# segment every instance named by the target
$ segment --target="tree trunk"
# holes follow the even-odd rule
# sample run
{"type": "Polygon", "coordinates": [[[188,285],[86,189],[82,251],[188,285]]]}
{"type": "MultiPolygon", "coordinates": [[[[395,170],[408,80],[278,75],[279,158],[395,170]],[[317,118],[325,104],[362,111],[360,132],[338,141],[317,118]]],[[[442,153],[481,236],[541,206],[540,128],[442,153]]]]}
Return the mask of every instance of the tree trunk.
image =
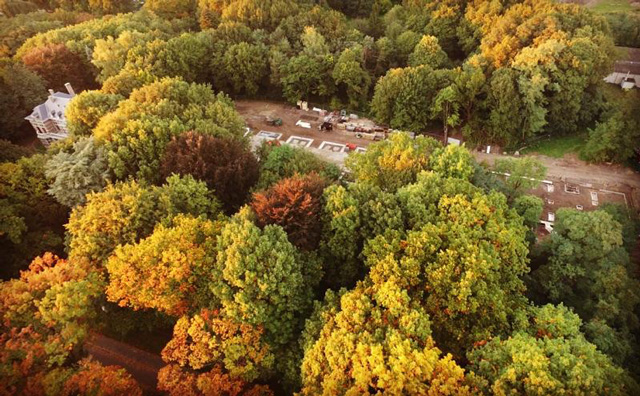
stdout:
{"type": "Polygon", "coordinates": [[[450,104],[445,102],[444,107],[443,122],[444,126],[444,146],[446,146],[448,141],[448,119],[450,104]]]}

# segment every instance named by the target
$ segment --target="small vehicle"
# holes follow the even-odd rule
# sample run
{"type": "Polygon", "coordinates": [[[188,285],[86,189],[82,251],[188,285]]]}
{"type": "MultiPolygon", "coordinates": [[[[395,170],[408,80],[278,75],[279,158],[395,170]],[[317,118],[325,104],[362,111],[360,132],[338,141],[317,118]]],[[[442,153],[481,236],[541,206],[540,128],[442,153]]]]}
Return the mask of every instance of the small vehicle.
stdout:
{"type": "Polygon", "coordinates": [[[319,130],[324,131],[324,130],[328,131],[332,131],[333,129],[333,125],[331,122],[327,122],[325,121],[319,126],[319,130]]]}
{"type": "Polygon", "coordinates": [[[267,117],[266,122],[268,125],[273,126],[282,126],[283,122],[281,118],[277,118],[267,117]]]}

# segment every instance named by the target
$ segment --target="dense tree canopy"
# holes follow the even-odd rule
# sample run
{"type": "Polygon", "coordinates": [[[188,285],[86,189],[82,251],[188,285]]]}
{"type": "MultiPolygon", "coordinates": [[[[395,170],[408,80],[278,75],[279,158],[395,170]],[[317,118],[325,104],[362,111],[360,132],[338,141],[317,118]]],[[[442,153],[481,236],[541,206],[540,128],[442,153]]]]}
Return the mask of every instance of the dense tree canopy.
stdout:
{"type": "Polygon", "coordinates": [[[65,44],[71,51],[85,51],[85,47],[91,49],[95,47],[97,39],[106,39],[109,35],[114,38],[127,31],[149,32],[156,30],[167,33],[172,33],[180,29],[180,25],[160,18],[149,12],[142,11],[137,13],[119,15],[90,20],[85,22],[38,34],[28,39],[18,50],[16,55],[20,57],[27,52],[38,47],[55,44],[65,44]]]}
{"type": "Polygon", "coordinates": [[[407,133],[395,133],[389,139],[371,147],[366,153],[353,155],[348,158],[346,165],[353,173],[354,177],[360,182],[377,186],[385,190],[394,191],[404,185],[414,182],[421,171],[429,169],[429,155],[440,145],[432,138],[419,137],[414,141],[407,133]]]}
{"type": "Polygon", "coordinates": [[[195,130],[212,136],[236,139],[242,139],[243,124],[228,97],[221,93],[215,95],[208,86],[187,83],[179,79],[163,79],[133,92],[130,98],[120,103],[117,109],[103,117],[95,128],[95,137],[107,147],[109,164],[115,175],[121,179],[132,176],[152,182],[159,182],[160,161],[167,145],[173,137],[190,130],[195,130]]]}
{"type": "Polygon", "coordinates": [[[37,386],[49,369],[62,366],[77,353],[83,340],[88,334],[88,324],[95,315],[94,304],[102,292],[103,282],[99,274],[90,271],[85,261],[69,262],[61,259],[49,252],[31,262],[28,270],[21,273],[20,278],[0,284],[0,309],[2,336],[0,336],[0,361],[3,393],[18,394],[31,387],[37,386]]]}
{"type": "Polygon", "coordinates": [[[274,146],[264,142],[258,153],[260,157],[260,177],[255,189],[260,190],[265,189],[282,179],[292,177],[297,174],[303,175],[314,172],[330,180],[336,180],[340,175],[340,171],[337,166],[324,162],[314,155],[305,150],[288,145],[274,146]]]}
{"type": "Polygon", "coordinates": [[[638,391],[638,387],[623,370],[613,365],[610,359],[588,342],[580,332],[581,319],[577,315],[562,306],[556,307],[549,305],[537,309],[531,327],[518,331],[508,338],[496,338],[470,353],[469,358],[474,375],[473,380],[482,390],[496,394],[504,394],[515,393],[525,395],[564,393],[571,394],[632,394],[638,391]],[[582,378],[590,378],[583,382],[582,378]]]}
{"type": "Polygon", "coordinates": [[[51,158],[46,164],[45,174],[53,181],[47,192],[55,197],[57,201],[64,205],[71,207],[85,203],[86,197],[89,193],[101,191],[110,179],[106,155],[102,147],[96,147],[94,140],[91,136],[80,140],[73,144],[73,152],[69,153],[62,151],[51,158]]]}
{"type": "Polygon", "coordinates": [[[159,381],[158,389],[167,392],[172,396],[198,396],[204,394],[222,394],[234,396],[272,396],[275,394],[265,385],[251,384],[237,378],[233,378],[219,367],[215,367],[209,371],[203,373],[193,372],[187,372],[174,363],[161,369],[158,375],[159,381]]]}
{"type": "Polygon", "coordinates": [[[615,362],[622,362],[633,353],[635,342],[632,334],[640,325],[635,309],[640,302],[638,291],[639,284],[629,259],[629,255],[623,247],[622,226],[606,211],[580,212],[570,209],[559,209],[557,215],[554,232],[545,244],[547,262],[534,273],[542,288],[552,302],[561,302],[575,309],[584,321],[588,339],[597,345],[601,351],[610,355],[615,362]]]}
{"type": "MultiPolygon", "coordinates": [[[[80,13],[61,10],[57,10],[53,12],[40,11],[22,14],[9,18],[5,18],[0,21],[0,57],[8,57],[13,56],[18,48],[29,38],[37,34],[71,25],[91,19],[92,15],[85,13],[80,13]]],[[[2,11],[7,15],[6,11],[2,11]]]]}
{"type": "Polygon", "coordinates": [[[196,0],[148,0],[144,2],[144,8],[148,10],[152,11],[161,16],[168,19],[188,17],[194,15],[196,4],[196,0]]]}
{"type": "Polygon", "coordinates": [[[223,138],[217,138],[210,135],[190,131],[173,138],[167,146],[162,161],[161,170],[163,179],[173,174],[190,175],[197,179],[205,182],[223,204],[226,211],[231,214],[246,202],[249,191],[259,179],[259,166],[255,157],[245,146],[242,141],[223,138]]]}
{"type": "Polygon", "coordinates": [[[106,265],[110,278],[107,294],[109,300],[136,309],[155,309],[172,315],[179,316],[209,303],[212,297],[206,287],[207,274],[211,271],[214,263],[213,255],[217,236],[220,232],[221,225],[210,221],[184,217],[179,217],[173,220],[174,225],[170,229],[160,224],[150,236],[135,244],[124,245],[116,249],[106,265]]]}
{"type": "Polygon", "coordinates": [[[602,121],[597,123],[594,128],[589,130],[589,138],[586,145],[582,151],[583,157],[592,162],[614,162],[623,163],[635,155],[634,149],[637,148],[636,142],[640,139],[640,116],[637,110],[640,106],[640,95],[636,92],[621,92],[621,99],[608,101],[606,111],[602,121]]]}
{"type": "Polygon", "coordinates": [[[91,66],[85,58],[74,53],[63,44],[54,44],[35,48],[23,54],[21,59],[26,67],[43,78],[47,87],[56,91],[61,91],[66,92],[65,83],[69,83],[79,92],[88,89],[95,88],[95,75],[91,66]]]}
{"type": "Polygon", "coordinates": [[[0,117],[0,138],[5,139],[10,139],[19,136],[20,127],[25,123],[24,117],[30,114],[35,106],[41,103],[46,98],[47,94],[44,81],[36,74],[30,71],[20,63],[14,62],[8,59],[0,58],[0,107],[2,110],[0,117]]]}
{"type": "Polygon", "coordinates": [[[414,67],[422,65],[427,65],[434,69],[437,69],[446,66],[449,61],[449,59],[447,55],[441,48],[436,37],[432,36],[428,36],[424,35],[421,39],[410,56],[408,61],[409,65],[414,67]]]}
{"type": "Polygon", "coordinates": [[[0,163],[9,162],[15,162],[21,158],[30,156],[36,153],[36,150],[32,147],[27,147],[14,144],[7,140],[0,139],[0,163]]]}
{"type": "Polygon", "coordinates": [[[265,343],[262,337],[264,331],[262,326],[254,326],[226,318],[224,313],[205,309],[191,317],[182,317],[175,325],[173,337],[162,352],[163,359],[168,363],[172,363],[195,370],[201,370],[214,366],[223,367],[230,377],[249,382],[261,377],[263,378],[273,370],[275,363],[275,357],[269,345],[265,343]]]}
{"type": "Polygon", "coordinates": [[[524,304],[522,293],[525,287],[520,277],[528,271],[527,260],[527,248],[524,242],[525,229],[519,217],[507,207],[505,197],[496,193],[485,195],[477,192],[437,195],[431,195],[436,200],[427,207],[427,201],[419,202],[426,189],[438,189],[438,179],[426,175],[415,185],[409,186],[399,193],[412,205],[408,207],[408,216],[421,216],[408,220],[414,223],[413,229],[404,237],[397,236],[393,239],[382,235],[368,242],[365,248],[366,264],[371,267],[370,277],[376,284],[395,283],[416,293],[416,297],[424,301],[426,309],[435,325],[434,330],[435,338],[441,347],[457,356],[469,345],[489,338],[495,334],[509,330],[510,320],[524,304]],[[461,335],[460,328],[466,329],[461,335]]]}
{"type": "Polygon", "coordinates": [[[430,122],[441,119],[438,114],[432,114],[431,110],[438,91],[451,84],[451,72],[447,70],[434,70],[424,64],[420,66],[401,69],[391,69],[385,76],[378,80],[371,103],[372,112],[377,120],[394,128],[414,131],[421,131],[427,129],[430,122]]]}
{"type": "Polygon", "coordinates": [[[332,75],[335,82],[339,87],[343,84],[346,95],[348,99],[349,107],[356,109],[364,107],[367,100],[371,82],[371,78],[367,71],[363,68],[363,51],[359,48],[352,49],[346,48],[340,55],[335,64],[332,75]]]}
{"type": "Polygon", "coordinates": [[[363,0],[355,1],[267,0],[0,0],[0,127],[0,136],[26,146],[31,130],[23,118],[46,98],[46,88],[61,90],[68,81],[79,91],[65,112],[71,137],[40,154],[0,140],[0,167],[0,253],[2,257],[0,292],[0,394],[142,394],[140,388],[126,371],[88,359],[85,345],[92,331],[159,353],[166,365],[158,372],[158,390],[171,395],[464,394],[637,394],[639,271],[631,258],[638,241],[637,215],[619,206],[603,205],[594,211],[557,210],[554,231],[545,236],[537,229],[545,201],[531,195],[547,171],[534,157],[497,159],[492,165],[476,163],[468,147],[497,144],[506,151],[519,150],[541,137],[590,131],[583,154],[590,160],[624,162],[633,155],[639,127],[636,92],[624,94],[601,83],[611,66],[613,42],[634,42],[633,18],[600,17],[584,6],[549,0],[363,0]],[[313,107],[362,113],[391,128],[388,139],[368,144],[365,153],[349,153],[343,170],[306,150],[272,140],[256,147],[244,136],[246,126],[231,97],[310,102],[313,107]],[[464,137],[466,145],[444,145],[423,135],[443,134],[464,137]]]}
{"type": "Polygon", "coordinates": [[[65,109],[65,118],[67,122],[67,126],[70,133],[75,136],[90,136],[100,120],[104,115],[114,110],[120,101],[124,99],[122,96],[115,94],[108,94],[97,91],[84,91],[73,98],[65,109]]]}
{"type": "Polygon", "coordinates": [[[302,364],[303,395],[330,394],[374,394],[379,393],[402,394],[472,394],[464,382],[464,370],[455,364],[450,355],[441,356],[440,350],[436,347],[432,338],[429,317],[422,307],[411,300],[407,294],[398,289],[388,288],[377,292],[360,283],[355,289],[340,297],[328,293],[324,305],[318,305],[306,327],[304,337],[318,337],[317,341],[306,345],[304,360],[302,364]]]}
{"type": "Polygon", "coordinates": [[[280,225],[287,233],[292,244],[302,249],[311,250],[318,245],[322,224],[319,219],[322,211],[322,194],[326,184],[326,180],[313,173],[304,177],[297,175],[291,178],[284,179],[265,191],[255,194],[251,206],[256,214],[258,225],[262,227],[272,224],[280,225]]]}
{"type": "Polygon", "coordinates": [[[277,225],[266,225],[262,230],[249,220],[249,209],[243,209],[224,227],[218,240],[217,265],[212,274],[211,290],[220,301],[228,317],[255,326],[259,325],[264,326],[266,341],[280,347],[289,341],[301,324],[301,313],[309,307],[314,284],[318,282],[316,268],[312,268],[313,262],[305,260],[288,240],[285,232],[277,225]]]}
{"type": "Polygon", "coordinates": [[[168,179],[166,184],[160,187],[144,187],[135,182],[120,183],[108,186],[103,192],[90,194],[85,205],[74,209],[67,225],[70,253],[70,257],[86,257],[102,265],[117,246],[136,242],[152,233],[157,222],[170,226],[174,217],[179,214],[204,215],[215,218],[219,211],[219,203],[214,199],[204,183],[198,182],[189,176],[182,178],[175,176],[168,179]]]}
{"type": "MultiPolygon", "coordinates": [[[[134,89],[161,77],[180,77],[190,82],[209,82],[228,93],[252,96],[260,92],[274,93],[293,102],[302,99],[318,99],[346,104],[351,108],[366,109],[372,91],[371,109],[378,120],[395,128],[424,132],[441,118],[432,111],[437,94],[453,83],[457,87],[448,100],[450,105],[462,111],[459,122],[450,126],[464,128],[466,137],[474,141],[513,145],[541,133],[568,133],[592,125],[602,113],[600,80],[608,71],[613,47],[606,22],[578,5],[557,4],[549,0],[537,1],[499,2],[490,7],[483,1],[463,2],[455,0],[398,2],[385,0],[363,1],[343,5],[328,1],[332,9],[300,0],[175,0],[145,2],[143,11],[98,19],[72,25],[82,20],[77,14],[61,14],[45,20],[73,26],[36,28],[40,33],[27,40],[17,52],[19,58],[62,44],[86,63],[89,58],[100,70],[99,81],[108,82],[109,92],[128,95],[134,89]],[[350,21],[337,9],[351,16],[370,10],[369,19],[350,21]],[[192,27],[196,16],[204,32],[183,32],[192,27]],[[464,76],[470,70],[477,70],[472,79],[464,76]]],[[[95,1],[81,2],[71,8],[67,1],[44,6],[90,11],[98,15],[128,9],[129,2],[95,1]]]]}
{"type": "Polygon", "coordinates": [[[136,380],[125,370],[117,366],[105,366],[88,358],[80,361],[76,370],[71,372],[69,376],[64,383],[60,395],[70,396],[80,394],[98,394],[106,396],[115,396],[125,394],[135,396],[140,396],[143,394],[141,389],[136,380]]]}
{"type": "Polygon", "coordinates": [[[42,155],[36,155],[29,157],[23,158],[14,163],[0,163],[0,249],[3,258],[2,262],[1,277],[5,278],[17,275],[19,270],[24,269],[33,258],[48,251],[62,254],[63,231],[63,225],[67,219],[68,209],[61,205],[51,196],[47,192],[48,187],[45,171],[46,156],[42,155]]]}

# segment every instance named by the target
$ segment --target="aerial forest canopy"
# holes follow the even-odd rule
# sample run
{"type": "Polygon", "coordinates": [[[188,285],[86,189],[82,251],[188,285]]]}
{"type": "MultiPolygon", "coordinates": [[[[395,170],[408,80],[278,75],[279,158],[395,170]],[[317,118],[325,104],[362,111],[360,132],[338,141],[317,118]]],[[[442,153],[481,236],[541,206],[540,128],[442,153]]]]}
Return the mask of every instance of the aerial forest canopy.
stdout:
{"type": "MultiPolygon", "coordinates": [[[[130,95],[135,88],[164,77],[182,77],[186,82],[207,83],[233,97],[279,97],[296,103],[300,98],[371,113],[377,121],[398,129],[420,132],[443,124],[442,108],[450,109],[449,126],[462,131],[467,141],[515,146],[536,135],[572,133],[608,119],[600,82],[609,70],[614,46],[607,20],[577,5],[544,1],[376,0],[352,2],[273,0],[205,0],[155,1],[146,1],[141,10],[130,14],[106,15],[134,7],[123,2],[75,2],[71,8],[67,2],[46,2],[45,7],[65,9],[45,17],[37,11],[26,33],[10,22],[0,21],[6,34],[6,54],[43,79],[48,87],[60,86],[59,78],[76,79],[78,88],[94,88],[97,80],[105,94],[130,95]]],[[[3,135],[11,136],[11,114],[6,114],[3,135]]]]}
{"type": "Polygon", "coordinates": [[[535,231],[544,206],[540,198],[527,194],[546,173],[545,167],[533,158],[498,160],[493,173],[467,149],[477,143],[516,147],[541,134],[562,135],[593,127],[587,151],[597,160],[626,160],[640,122],[631,102],[618,108],[603,93],[602,80],[610,68],[614,45],[610,22],[583,7],[546,0],[145,0],[0,0],[0,207],[0,395],[141,395],[145,391],[126,370],[87,358],[86,348],[95,332],[142,345],[163,358],[156,388],[170,395],[359,395],[363,394],[504,395],[640,395],[640,282],[632,254],[639,230],[637,216],[618,205],[601,205],[596,211],[559,210],[552,235],[537,241],[535,231]],[[367,115],[395,130],[388,139],[368,145],[366,152],[348,154],[343,170],[294,145],[252,144],[233,100],[248,98],[310,102],[367,115]],[[77,90],[65,113],[70,136],[42,153],[10,143],[22,137],[23,118],[47,97],[46,88],[61,90],[69,80],[77,90]],[[444,145],[423,134],[436,128],[463,133],[468,146],[444,145]]]}

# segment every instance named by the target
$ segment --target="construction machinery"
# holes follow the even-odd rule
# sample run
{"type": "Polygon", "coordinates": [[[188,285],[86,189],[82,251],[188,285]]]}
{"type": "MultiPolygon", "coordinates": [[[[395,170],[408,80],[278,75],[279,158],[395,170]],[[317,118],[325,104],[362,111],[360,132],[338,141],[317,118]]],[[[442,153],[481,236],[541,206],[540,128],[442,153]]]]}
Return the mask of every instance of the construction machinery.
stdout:
{"type": "Polygon", "coordinates": [[[271,126],[282,126],[283,122],[281,118],[266,117],[266,123],[271,126]]]}
{"type": "Polygon", "coordinates": [[[324,131],[332,131],[333,129],[333,123],[326,121],[324,121],[318,128],[319,130],[324,131]]]}
{"type": "Polygon", "coordinates": [[[357,131],[355,134],[356,138],[362,139],[361,138],[372,140],[375,141],[380,141],[385,139],[385,135],[384,132],[375,131],[371,132],[357,131]]]}

